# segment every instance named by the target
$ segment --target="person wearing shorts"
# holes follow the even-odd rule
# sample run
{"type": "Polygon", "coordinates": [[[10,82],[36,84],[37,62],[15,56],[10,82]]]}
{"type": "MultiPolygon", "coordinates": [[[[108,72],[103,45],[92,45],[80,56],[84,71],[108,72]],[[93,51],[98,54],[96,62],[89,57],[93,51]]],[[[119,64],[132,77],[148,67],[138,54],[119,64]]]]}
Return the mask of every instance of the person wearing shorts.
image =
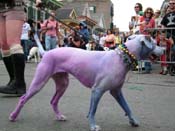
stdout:
{"type": "Polygon", "coordinates": [[[22,30],[22,26],[25,18],[24,5],[23,0],[0,0],[0,47],[3,59],[4,64],[7,70],[10,79],[6,86],[1,86],[0,89],[0,93],[9,94],[15,94],[20,96],[24,94],[26,91],[26,86],[24,76],[25,66],[25,62],[23,49],[20,43],[20,38],[22,30]]]}

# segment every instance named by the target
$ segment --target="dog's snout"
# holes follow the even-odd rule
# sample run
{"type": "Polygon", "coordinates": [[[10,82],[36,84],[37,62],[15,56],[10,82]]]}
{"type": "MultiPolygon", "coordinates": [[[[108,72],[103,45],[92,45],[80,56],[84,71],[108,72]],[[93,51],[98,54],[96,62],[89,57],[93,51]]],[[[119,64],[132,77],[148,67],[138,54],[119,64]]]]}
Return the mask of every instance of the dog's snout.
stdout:
{"type": "Polygon", "coordinates": [[[153,54],[157,55],[155,56],[160,56],[164,54],[165,48],[157,46],[156,46],[154,50],[153,49],[153,54]]]}

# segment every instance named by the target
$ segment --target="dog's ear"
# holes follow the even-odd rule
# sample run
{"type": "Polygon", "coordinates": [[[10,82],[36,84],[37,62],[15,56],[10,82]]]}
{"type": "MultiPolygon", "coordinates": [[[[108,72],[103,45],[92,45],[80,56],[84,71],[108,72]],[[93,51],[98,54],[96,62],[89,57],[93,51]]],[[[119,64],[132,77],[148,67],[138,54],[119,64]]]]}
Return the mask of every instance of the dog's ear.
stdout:
{"type": "Polygon", "coordinates": [[[149,36],[145,35],[147,36],[142,36],[140,40],[142,44],[143,44],[149,48],[149,49],[153,49],[153,47],[155,43],[153,39],[152,40],[151,36],[149,36]]]}

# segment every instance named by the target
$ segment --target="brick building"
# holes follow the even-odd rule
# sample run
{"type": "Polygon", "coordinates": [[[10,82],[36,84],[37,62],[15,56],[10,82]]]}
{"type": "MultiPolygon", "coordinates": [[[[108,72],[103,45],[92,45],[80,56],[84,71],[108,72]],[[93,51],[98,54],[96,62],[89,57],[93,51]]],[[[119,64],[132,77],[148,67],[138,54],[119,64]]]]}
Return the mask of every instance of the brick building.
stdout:
{"type": "Polygon", "coordinates": [[[78,5],[82,5],[82,3],[88,3],[91,17],[93,18],[93,16],[97,16],[97,14],[103,14],[105,26],[104,28],[111,28],[112,24],[113,26],[112,20],[113,22],[113,2],[112,4],[111,0],[63,0],[63,3],[73,3],[75,4],[76,3],[78,7],[78,5]]]}

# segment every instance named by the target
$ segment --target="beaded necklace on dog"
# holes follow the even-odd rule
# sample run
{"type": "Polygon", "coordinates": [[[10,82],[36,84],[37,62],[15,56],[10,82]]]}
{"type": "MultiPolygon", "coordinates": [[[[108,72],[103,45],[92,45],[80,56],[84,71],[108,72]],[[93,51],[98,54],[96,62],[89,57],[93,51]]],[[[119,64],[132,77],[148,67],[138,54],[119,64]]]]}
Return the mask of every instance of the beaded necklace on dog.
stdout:
{"type": "Polygon", "coordinates": [[[130,67],[128,68],[135,69],[136,69],[138,64],[137,60],[134,54],[130,53],[125,44],[121,44],[117,47],[124,52],[123,57],[124,64],[125,63],[130,67]]]}

